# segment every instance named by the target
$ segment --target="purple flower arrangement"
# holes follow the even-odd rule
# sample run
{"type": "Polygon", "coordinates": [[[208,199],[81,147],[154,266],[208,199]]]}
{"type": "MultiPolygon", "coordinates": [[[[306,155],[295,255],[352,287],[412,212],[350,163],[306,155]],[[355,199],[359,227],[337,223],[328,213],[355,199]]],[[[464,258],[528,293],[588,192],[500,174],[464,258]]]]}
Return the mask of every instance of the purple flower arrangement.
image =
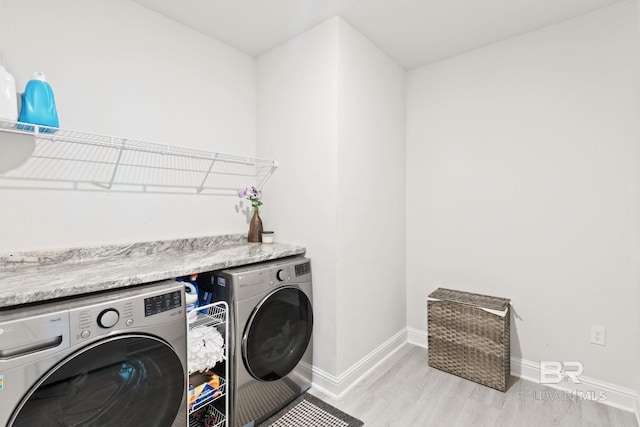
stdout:
{"type": "Polygon", "coordinates": [[[255,211],[263,204],[261,200],[262,193],[254,186],[239,190],[238,193],[239,198],[245,198],[250,201],[255,211]]]}

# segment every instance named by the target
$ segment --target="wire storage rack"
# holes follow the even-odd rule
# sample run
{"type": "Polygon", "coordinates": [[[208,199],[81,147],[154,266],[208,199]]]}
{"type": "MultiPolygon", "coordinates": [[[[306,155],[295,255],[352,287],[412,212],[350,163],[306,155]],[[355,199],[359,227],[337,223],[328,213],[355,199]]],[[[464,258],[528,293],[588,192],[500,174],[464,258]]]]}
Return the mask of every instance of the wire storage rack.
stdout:
{"type": "MultiPolygon", "coordinates": [[[[208,427],[223,427],[228,425],[228,422],[224,414],[215,407],[214,405],[210,404],[204,410],[208,411],[207,417],[211,417],[209,418],[214,420],[205,425],[208,427]]],[[[189,427],[200,427],[204,424],[204,420],[194,418],[190,418],[189,423],[189,427]]]]}
{"type": "MultiPolygon", "coordinates": [[[[197,402],[188,408],[189,420],[189,427],[200,427],[204,425],[208,427],[227,427],[229,404],[227,392],[228,364],[228,352],[227,343],[224,342],[224,368],[218,370],[219,385],[213,389],[205,392],[200,395],[197,402]],[[223,405],[219,404],[220,399],[224,399],[223,405]]],[[[192,312],[188,314],[193,320],[188,325],[188,333],[192,334],[197,328],[215,328],[223,334],[223,339],[227,341],[229,332],[228,317],[228,306],[226,302],[220,301],[215,303],[196,308],[194,317],[192,312]]],[[[207,375],[197,372],[192,372],[192,367],[189,367],[190,378],[194,378],[198,381],[207,375]]]]}
{"type": "Polygon", "coordinates": [[[39,184],[47,188],[78,189],[99,191],[160,192],[172,192],[198,194],[219,194],[251,186],[262,187],[278,167],[278,161],[198,150],[130,139],[0,120],[0,159],[0,178],[6,186],[7,181],[23,188],[39,184]]]}

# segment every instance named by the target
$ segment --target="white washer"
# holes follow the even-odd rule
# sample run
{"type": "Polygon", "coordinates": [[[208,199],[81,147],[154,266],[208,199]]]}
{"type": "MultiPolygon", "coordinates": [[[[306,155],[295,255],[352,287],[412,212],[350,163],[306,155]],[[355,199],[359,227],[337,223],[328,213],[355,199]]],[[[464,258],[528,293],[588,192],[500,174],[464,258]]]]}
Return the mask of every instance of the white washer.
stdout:
{"type": "Polygon", "coordinates": [[[168,281],[39,304],[0,310],[0,424],[11,427],[56,426],[102,427],[107,426],[185,426],[187,421],[186,408],[186,326],[184,306],[184,284],[168,281]]]}
{"type": "Polygon", "coordinates": [[[313,312],[312,307],[312,280],[310,259],[302,257],[294,257],[216,272],[216,285],[227,290],[231,313],[230,380],[230,405],[231,425],[235,427],[251,427],[263,421],[308,389],[311,385],[313,312]]]}

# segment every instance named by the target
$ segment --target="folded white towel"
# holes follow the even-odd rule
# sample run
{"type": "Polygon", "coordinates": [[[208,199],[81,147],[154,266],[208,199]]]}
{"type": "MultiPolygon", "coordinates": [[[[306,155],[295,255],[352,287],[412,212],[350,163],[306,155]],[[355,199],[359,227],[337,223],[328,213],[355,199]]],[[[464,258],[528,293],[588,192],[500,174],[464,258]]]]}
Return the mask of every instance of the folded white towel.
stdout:
{"type": "Polygon", "coordinates": [[[188,366],[189,374],[198,371],[202,372],[212,368],[219,362],[224,360],[224,341],[221,335],[215,327],[196,327],[189,331],[188,336],[188,366]]]}

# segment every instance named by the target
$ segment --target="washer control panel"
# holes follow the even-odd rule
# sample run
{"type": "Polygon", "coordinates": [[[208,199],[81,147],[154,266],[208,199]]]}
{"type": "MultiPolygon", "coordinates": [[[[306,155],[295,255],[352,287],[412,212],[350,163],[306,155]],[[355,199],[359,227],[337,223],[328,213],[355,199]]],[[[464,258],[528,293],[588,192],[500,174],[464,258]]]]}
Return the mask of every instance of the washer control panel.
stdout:
{"type": "MultiPolygon", "coordinates": [[[[115,296],[105,297],[105,301],[69,309],[70,339],[72,344],[78,343],[97,336],[113,333],[125,332],[133,327],[142,329],[146,326],[155,325],[176,320],[185,317],[183,290],[184,285],[176,282],[165,282],[166,286],[151,286],[138,289],[124,290],[115,296]]],[[[94,302],[98,297],[93,297],[94,302]]]]}
{"type": "Polygon", "coordinates": [[[145,316],[150,316],[158,314],[168,310],[171,310],[180,307],[182,302],[181,291],[179,290],[169,293],[167,293],[150,297],[144,299],[145,312],[145,316]]]}

